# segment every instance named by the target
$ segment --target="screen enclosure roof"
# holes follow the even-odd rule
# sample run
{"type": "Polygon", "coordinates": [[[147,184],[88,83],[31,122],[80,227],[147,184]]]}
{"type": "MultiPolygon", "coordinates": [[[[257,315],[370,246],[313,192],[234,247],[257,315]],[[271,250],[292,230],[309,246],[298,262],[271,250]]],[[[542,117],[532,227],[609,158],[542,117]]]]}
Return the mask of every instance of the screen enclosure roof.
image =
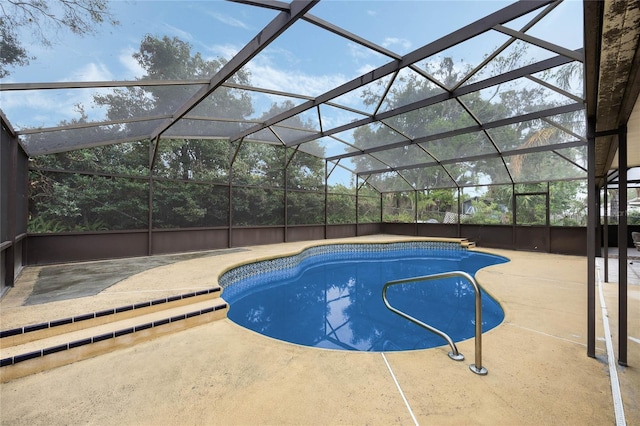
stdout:
{"type": "Polygon", "coordinates": [[[328,171],[338,168],[350,171],[380,191],[416,190],[587,178],[586,100],[589,88],[583,77],[598,65],[586,64],[583,25],[589,15],[580,1],[477,2],[473,1],[377,2],[335,1],[239,1],[233,2],[142,2],[131,7],[159,5],[167,11],[149,27],[156,39],[176,37],[184,41],[211,66],[175,73],[129,66],[129,74],[109,68],[108,58],[120,57],[126,48],[113,33],[124,32],[132,19],[130,15],[114,16],[122,22],[105,35],[86,38],[77,53],[95,71],[78,74],[71,64],[55,63],[61,74],[53,79],[47,65],[25,66],[27,72],[15,71],[1,82],[2,117],[9,122],[30,157],[147,139],[156,147],[169,139],[229,140],[232,144],[261,143],[282,146],[327,160],[328,171]],[[242,31],[218,30],[225,25],[242,31]],[[197,29],[196,21],[203,21],[203,31],[197,29]]]}

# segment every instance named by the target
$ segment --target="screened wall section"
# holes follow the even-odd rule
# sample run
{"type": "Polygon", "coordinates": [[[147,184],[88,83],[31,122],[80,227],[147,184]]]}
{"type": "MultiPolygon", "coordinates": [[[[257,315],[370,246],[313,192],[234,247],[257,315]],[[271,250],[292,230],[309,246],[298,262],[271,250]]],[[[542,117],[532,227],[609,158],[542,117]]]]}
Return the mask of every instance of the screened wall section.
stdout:
{"type": "MultiPolygon", "coordinates": [[[[238,16],[253,16],[257,35],[236,42],[238,47],[214,56],[203,47],[218,41],[205,31],[197,41],[166,33],[167,25],[145,35],[125,59],[136,75],[112,73],[98,81],[86,78],[34,83],[15,75],[0,87],[3,103],[3,122],[15,129],[14,139],[29,160],[23,171],[13,166],[29,193],[17,224],[5,227],[8,210],[3,206],[3,240],[13,243],[21,225],[27,244],[21,249],[27,263],[34,264],[156,254],[388,233],[392,234],[467,238],[482,246],[576,254],[586,253],[587,144],[585,106],[582,1],[477,2],[478,15],[472,19],[450,11],[450,18],[436,34],[425,31],[420,22],[387,23],[394,28],[418,29],[402,43],[393,43],[374,31],[384,3],[312,1],[286,3],[238,2],[212,4],[238,16]],[[46,114],[33,111],[33,97],[59,105],[46,114]],[[357,12],[371,21],[357,29],[346,17],[357,12]],[[572,31],[563,35],[553,30],[560,22],[572,31]]],[[[3,185],[8,185],[5,141],[3,132],[3,185]]],[[[426,5],[414,2],[414,14],[426,5]]]]}

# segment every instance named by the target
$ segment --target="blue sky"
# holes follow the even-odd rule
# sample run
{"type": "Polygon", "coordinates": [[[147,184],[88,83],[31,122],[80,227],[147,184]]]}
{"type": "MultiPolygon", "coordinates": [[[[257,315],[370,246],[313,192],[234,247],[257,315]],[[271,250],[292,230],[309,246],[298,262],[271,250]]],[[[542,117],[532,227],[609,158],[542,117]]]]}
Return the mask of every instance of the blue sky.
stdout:
{"type": "MultiPolygon", "coordinates": [[[[223,57],[228,59],[237,52],[277,15],[276,11],[222,1],[138,1],[124,0],[111,2],[111,8],[120,25],[99,27],[96,34],[81,38],[68,33],[52,34],[52,48],[42,47],[32,42],[28,31],[21,34],[31,54],[37,57],[29,66],[17,68],[0,83],[117,80],[132,80],[144,74],[132,56],[145,35],[177,37],[189,43],[206,58],[223,57]]],[[[390,61],[383,56],[320,29],[306,22],[299,21],[278,40],[247,65],[255,86],[315,96],[390,61]]],[[[510,3],[502,1],[428,1],[358,1],[322,0],[310,13],[402,55],[418,48],[510,3]]],[[[86,105],[92,119],[100,120],[101,110],[90,110],[91,97],[95,90],[75,90],[55,92],[50,91],[0,92],[1,108],[15,127],[52,126],[78,116],[73,104],[80,103],[86,105]]],[[[533,28],[531,33],[571,48],[580,47],[582,36],[580,29],[566,22],[581,22],[581,1],[569,0],[546,19],[544,24],[533,28]]],[[[473,42],[450,53],[468,62],[476,63],[500,41],[502,36],[496,35],[473,42]]]]}

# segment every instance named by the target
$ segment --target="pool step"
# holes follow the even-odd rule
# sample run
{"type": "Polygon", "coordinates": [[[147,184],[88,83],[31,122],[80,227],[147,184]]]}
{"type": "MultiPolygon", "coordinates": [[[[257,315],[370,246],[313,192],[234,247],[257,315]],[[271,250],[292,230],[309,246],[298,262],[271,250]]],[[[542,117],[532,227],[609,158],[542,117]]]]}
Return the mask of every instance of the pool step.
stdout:
{"type": "Polygon", "coordinates": [[[476,247],[476,243],[471,241],[466,240],[462,240],[464,241],[461,241],[461,246],[464,248],[474,248],[476,247]]]}
{"type": "Polygon", "coordinates": [[[92,357],[158,337],[226,317],[228,305],[221,297],[219,288],[210,291],[172,297],[85,315],[0,332],[0,384],[4,382],[92,357]]]}

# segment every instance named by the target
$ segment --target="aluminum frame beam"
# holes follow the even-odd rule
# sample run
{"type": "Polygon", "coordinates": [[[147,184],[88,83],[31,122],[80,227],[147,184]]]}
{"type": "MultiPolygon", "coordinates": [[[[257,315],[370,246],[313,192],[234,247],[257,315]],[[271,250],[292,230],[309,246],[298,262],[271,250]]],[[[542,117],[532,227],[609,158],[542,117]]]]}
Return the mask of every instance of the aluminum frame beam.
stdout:
{"type": "Polygon", "coordinates": [[[200,79],[198,80],[143,80],[103,81],[57,82],[27,83],[3,83],[0,87],[0,91],[19,91],[42,90],[99,88],[130,87],[164,86],[187,85],[204,85],[209,83],[210,79],[200,79]]]}
{"type": "Polygon", "coordinates": [[[493,158],[501,158],[509,156],[534,153],[552,151],[559,149],[577,147],[587,145],[581,141],[575,141],[566,143],[546,146],[537,146],[526,148],[493,153],[482,154],[468,157],[451,159],[428,163],[423,163],[412,165],[403,166],[387,169],[369,170],[365,172],[368,174],[377,174],[398,171],[411,170],[426,167],[442,166],[445,165],[475,161],[493,158]]]}
{"type": "Polygon", "coordinates": [[[627,180],[628,162],[627,130],[626,126],[620,128],[618,136],[618,170],[623,172],[619,173],[618,182],[618,191],[619,201],[618,206],[619,210],[618,215],[618,364],[622,366],[628,366],[627,360],[628,344],[628,257],[627,249],[629,232],[628,229],[627,210],[628,198],[627,194],[628,184],[627,180]]]}
{"type": "MultiPolygon", "coordinates": [[[[425,99],[391,110],[324,131],[315,135],[298,139],[289,143],[288,146],[309,142],[319,138],[342,132],[348,130],[377,121],[383,120],[389,118],[418,109],[434,105],[441,102],[459,97],[478,91],[521,78],[526,77],[532,74],[572,62],[572,60],[560,55],[549,59],[545,60],[474,83],[462,87],[454,91],[441,93],[425,99]]],[[[575,52],[582,51],[581,48],[575,52]]],[[[277,124],[276,122],[269,125],[277,124]]]]}
{"type": "MultiPolygon", "coordinates": [[[[194,108],[215,90],[223,84],[253,58],[279,37],[282,33],[292,25],[316,4],[320,0],[295,0],[290,4],[289,11],[281,12],[261,31],[247,44],[213,76],[209,82],[208,86],[200,90],[175,111],[172,119],[168,120],[151,133],[150,139],[154,139],[161,136],[164,132],[194,108]]],[[[240,139],[242,137],[236,137],[233,141],[240,139]]]]}
{"type": "Polygon", "coordinates": [[[529,35],[519,31],[513,30],[502,25],[496,25],[493,29],[509,36],[514,37],[526,42],[567,57],[580,62],[584,61],[584,55],[580,55],[571,50],[529,35]]]}
{"type": "Polygon", "coordinates": [[[339,86],[321,95],[316,98],[266,120],[263,125],[250,128],[233,136],[230,140],[234,141],[263,129],[314,107],[395,72],[412,64],[492,29],[493,27],[517,18],[553,2],[552,0],[519,1],[457,30],[406,55],[339,86]]]}
{"type": "Polygon", "coordinates": [[[356,152],[341,154],[336,156],[328,157],[327,160],[334,160],[382,151],[414,144],[424,143],[429,141],[457,136],[464,134],[479,132],[485,130],[505,126],[512,124],[564,113],[577,111],[583,109],[582,104],[575,103],[567,105],[509,118],[487,123],[480,125],[476,125],[417,138],[407,141],[403,141],[371,148],[360,150],[356,152]]]}

